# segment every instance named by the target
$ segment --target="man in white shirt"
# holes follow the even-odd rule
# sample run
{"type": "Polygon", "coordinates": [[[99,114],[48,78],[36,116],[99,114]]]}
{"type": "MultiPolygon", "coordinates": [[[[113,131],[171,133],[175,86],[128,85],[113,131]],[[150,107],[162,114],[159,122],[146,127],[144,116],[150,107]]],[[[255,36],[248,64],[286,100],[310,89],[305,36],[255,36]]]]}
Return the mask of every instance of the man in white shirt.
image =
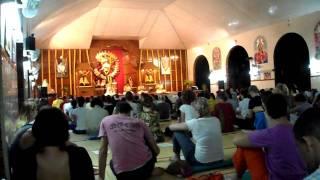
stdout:
{"type": "Polygon", "coordinates": [[[86,118],[87,110],[84,106],[85,100],[83,97],[79,97],[78,99],[77,97],[78,107],[79,108],[74,109],[71,113],[71,119],[76,122],[76,127],[73,132],[76,134],[86,134],[87,127],[86,126],[86,118]]]}
{"type": "Polygon", "coordinates": [[[218,164],[222,162],[224,158],[223,147],[222,135],[220,121],[215,117],[210,116],[208,106],[205,102],[199,109],[200,118],[194,119],[181,123],[173,124],[169,126],[170,130],[174,131],[174,140],[178,146],[177,148],[182,150],[184,156],[187,162],[192,166],[210,166],[214,164],[218,164]],[[195,144],[194,144],[189,136],[182,131],[191,131],[195,144]]]}
{"type": "Polygon", "coordinates": [[[99,131],[100,124],[103,118],[109,115],[108,110],[107,112],[104,108],[103,110],[103,102],[98,98],[96,97],[92,99],[91,104],[91,108],[87,110],[86,119],[87,134],[91,137],[89,137],[90,140],[94,140],[97,139],[99,131]]]}

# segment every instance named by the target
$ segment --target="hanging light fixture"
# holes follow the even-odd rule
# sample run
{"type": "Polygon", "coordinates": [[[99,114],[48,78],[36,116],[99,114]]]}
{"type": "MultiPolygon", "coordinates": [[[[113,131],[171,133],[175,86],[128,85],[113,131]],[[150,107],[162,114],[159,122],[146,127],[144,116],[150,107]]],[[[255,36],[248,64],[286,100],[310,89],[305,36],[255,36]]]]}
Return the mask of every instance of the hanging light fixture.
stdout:
{"type": "Polygon", "coordinates": [[[36,16],[38,14],[40,3],[41,0],[21,0],[23,5],[25,8],[22,9],[22,13],[25,18],[32,18],[36,16]]]}

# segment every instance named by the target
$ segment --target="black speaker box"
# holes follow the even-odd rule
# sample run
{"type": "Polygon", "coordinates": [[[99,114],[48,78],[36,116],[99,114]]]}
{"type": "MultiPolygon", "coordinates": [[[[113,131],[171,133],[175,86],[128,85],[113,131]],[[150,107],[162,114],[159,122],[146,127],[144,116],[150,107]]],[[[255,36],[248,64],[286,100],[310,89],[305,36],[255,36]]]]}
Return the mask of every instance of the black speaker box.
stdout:
{"type": "Polygon", "coordinates": [[[26,40],[26,50],[35,50],[36,49],[35,44],[35,37],[33,35],[32,33],[32,35],[27,37],[26,40]]]}
{"type": "Polygon", "coordinates": [[[224,89],[224,81],[218,81],[218,87],[219,91],[220,89],[224,89]]]}

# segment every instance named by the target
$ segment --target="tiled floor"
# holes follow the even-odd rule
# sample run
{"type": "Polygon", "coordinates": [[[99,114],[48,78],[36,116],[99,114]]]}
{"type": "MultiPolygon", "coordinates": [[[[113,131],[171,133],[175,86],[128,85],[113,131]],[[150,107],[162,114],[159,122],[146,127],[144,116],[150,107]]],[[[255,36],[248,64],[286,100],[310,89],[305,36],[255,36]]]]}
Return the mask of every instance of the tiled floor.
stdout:
{"type": "MultiPolygon", "coordinates": [[[[83,147],[87,149],[92,160],[94,166],[98,168],[98,154],[99,150],[100,142],[99,140],[86,140],[89,138],[85,135],[76,135],[71,133],[71,141],[78,145],[83,147]]],[[[173,156],[172,148],[172,144],[169,139],[167,142],[158,144],[160,148],[160,154],[158,157],[158,161],[156,165],[156,166],[166,168],[170,162],[169,158],[173,156]]],[[[227,134],[224,134],[223,139],[224,147],[225,159],[230,159],[235,150],[235,146],[232,144],[232,140],[234,136],[236,133],[231,133],[227,134]]],[[[155,180],[169,180],[180,179],[177,177],[175,177],[168,174],[164,174],[164,175],[157,177],[153,177],[150,179],[155,180]]],[[[115,180],[115,178],[112,173],[109,167],[110,166],[107,166],[106,173],[106,179],[111,180],[115,180]]],[[[232,168],[225,168],[227,169],[223,169],[217,170],[224,174],[229,175],[234,174],[234,169],[232,168]]],[[[111,155],[109,151],[108,159],[110,159],[111,155]]],[[[205,174],[214,171],[210,171],[208,172],[201,173],[201,174],[205,174]]],[[[162,125],[164,124],[166,123],[162,123],[162,125]]]]}

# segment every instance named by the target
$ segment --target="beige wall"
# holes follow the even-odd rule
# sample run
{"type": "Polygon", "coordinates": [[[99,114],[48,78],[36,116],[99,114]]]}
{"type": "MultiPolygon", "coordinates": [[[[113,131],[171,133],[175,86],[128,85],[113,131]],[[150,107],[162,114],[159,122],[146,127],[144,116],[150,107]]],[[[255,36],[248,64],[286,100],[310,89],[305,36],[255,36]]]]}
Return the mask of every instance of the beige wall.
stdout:
{"type": "MultiPolygon", "coordinates": [[[[213,69],[212,60],[212,51],[214,47],[219,47],[221,50],[222,70],[225,74],[226,70],[226,60],[229,50],[235,45],[239,45],[244,47],[248,53],[249,57],[254,57],[254,42],[257,36],[261,35],[266,38],[267,43],[268,59],[269,63],[261,65],[261,70],[272,70],[274,61],[273,60],[273,55],[275,46],[280,37],[289,32],[294,32],[300,34],[305,40],[307,44],[309,49],[310,61],[314,61],[315,50],[314,39],[314,28],[320,20],[320,11],[304,16],[288,20],[285,20],[279,23],[256,29],[250,31],[226,38],[222,40],[202,45],[202,46],[192,48],[187,50],[188,60],[188,69],[189,79],[194,79],[194,72],[193,70],[194,66],[194,62],[197,56],[202,54],[206,57],[209,63],[210,69],[213,69]]],[[[269,80],[267,81],[254,81],[251,83],[256,85],[260,88],[269,88],[274,87],[274,80],[269,80]]],[[[312,88],[320,88],[320,78],[311,78],[312,82],[312,88]]],[[[212,92],[216,92],[217,88],[216,82],[212,82],[211,88],[212,92]]],[[[313,72],[312,75],[316,75],[313,72]]],[[[274,74],[271,75],[274,77],[274,74]]]]}

